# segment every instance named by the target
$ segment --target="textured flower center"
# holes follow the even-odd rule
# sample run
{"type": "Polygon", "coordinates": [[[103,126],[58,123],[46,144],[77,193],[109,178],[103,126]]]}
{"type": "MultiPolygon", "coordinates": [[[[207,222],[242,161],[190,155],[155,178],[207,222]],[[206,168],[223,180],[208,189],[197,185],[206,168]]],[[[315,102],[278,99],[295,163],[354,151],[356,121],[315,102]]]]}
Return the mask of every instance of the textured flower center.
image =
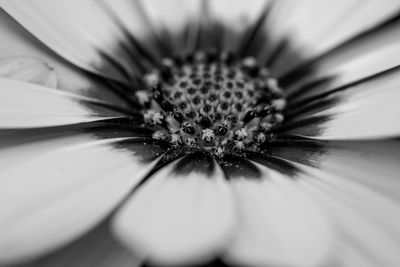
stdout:
{"type": "Polygon", "coordinates": [[[145,127],[153,129],[153,138],[167,141],[175,148],[181,148],[187,151],[200,150],[206,151],[215,157],[221,157],[226,153],[242,154],[246,150],[258,150],[260,144],[267,142],[272,138],[271,130],[284,120],[282,111],[287,104],[275,79],[271,78],[267,69],[259,66],[254,58],[235,59],[231,54],[224,52],[219,54],[208,52],[199,51],[189,55],[184,58],[164,59],[159,69],[147,74],[145,78],[146,90],[140,91],[136,94],[143,107],[145,127]]]}

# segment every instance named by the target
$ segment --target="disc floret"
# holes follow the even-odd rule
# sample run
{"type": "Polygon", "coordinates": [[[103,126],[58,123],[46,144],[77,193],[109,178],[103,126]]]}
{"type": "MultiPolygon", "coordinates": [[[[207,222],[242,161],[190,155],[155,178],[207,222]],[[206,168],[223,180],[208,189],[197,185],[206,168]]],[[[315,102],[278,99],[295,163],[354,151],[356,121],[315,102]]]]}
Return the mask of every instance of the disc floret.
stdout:
{"type": "Polygon", "coordinates": [[[163,59],[160,67],[147,74],[144,79],[146,86],[145,90],[137,91],[138,102],[141,103],[144,116],[144,126],[153,130],[153,138],[169,142],[172,147],[184,149],[188,151],[197,150],[207,151],[214,157],[221,158],[227,153],[243,154],[245,150],[258,150],[260,145],[267,142],[274,136],[270,132],[284,120],[282,112],[286,106],[286,102],[276,80],[271,77],[267,69],[259,66],[254,57],[249,57],[239,60],[234,58],[232,54],[224,52],[219,54],[208,52],[198,51],[185,57],[169,58],[163,59]]]}

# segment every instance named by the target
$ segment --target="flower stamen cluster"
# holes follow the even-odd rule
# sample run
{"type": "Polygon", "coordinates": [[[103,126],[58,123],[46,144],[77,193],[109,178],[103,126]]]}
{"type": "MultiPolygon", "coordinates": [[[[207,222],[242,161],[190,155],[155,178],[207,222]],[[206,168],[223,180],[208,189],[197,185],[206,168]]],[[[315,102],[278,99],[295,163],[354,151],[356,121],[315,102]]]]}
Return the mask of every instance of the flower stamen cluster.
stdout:
{"type": "Polygon", "coordinates": [[[259,66],[254,58],[250,57],[238,60],[226,52],[218,53],[198,51],[185,57],[165,58],[162,62],[161,66],[145,76],[146,89],[137,92],[136,96],[142,104],[144,116],[144,126],[153,129],[153,138],[169,142],[175,148],[180,147],[189,151],[198,150],[206,151],[217,157],[221,157],[227,152],[239,154],[245,150],[258,150],[259,145],[266,142],[272,138],[271,130],[282,122],[284,118],[282,112],[287,104],[275,79],[271,77],[267,69],[259,66]]]}

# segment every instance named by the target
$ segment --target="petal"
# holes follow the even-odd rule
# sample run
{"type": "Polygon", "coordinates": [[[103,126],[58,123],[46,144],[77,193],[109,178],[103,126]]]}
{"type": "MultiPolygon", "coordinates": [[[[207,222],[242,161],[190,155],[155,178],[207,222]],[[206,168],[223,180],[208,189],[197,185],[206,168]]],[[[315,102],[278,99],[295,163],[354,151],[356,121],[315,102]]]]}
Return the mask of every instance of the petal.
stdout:
{"type": "MultiPolygon", "coordinates": [[[[158,31],[159,29],[155,29],[149,19],[148,14],[144,12],[143,7],[139,1],[121,0],[116,0],[114,1],[102,1],[109,13],[113,16],[115,20],[126,33],[131,42],[135,44],[136,48],[138,48],[139,56],[152,57],[159,61],[163,58],[160,54],[159,40],[158,31]]],[[[133,47],[132,52],[136,49],[133,47]]]]}
{"type": "MultiPolygon", "coordinates": [[[[400,84],[400,79],[398,78],[399,68],[396,68],[347,87],[341,88],[325,97],[316,99],[304,107],[305,112],[293,118],[293,129],[288,130],[288,133],[306,137],[310,137],[320,139],[366,139],[383,138],[399,136],[400,132],[400,107],[398,103],[400,100],[400,91],[396,89],[400,84]],[[327,103],[321,107],[321,104],[327,103]]],[[[289,123],[287,127],[291,127],[289,123]]]]}
{"type": "Polygon", "coordinates": [[[32,259],[57,248],[73,240],[88,231],[106,217],[126,195],[151,169],[159,152],[150,146],[144,145],[146,141],[141,138],[112,138],[101,140],[94,134],[78,134],[63,136],[49,136],[45,139],[40,139],[34,142],[23,142],[19,145],[2,148],[0,162],[2,169],[0,186],[0,263],[6,263],[24,261],[32,259]]]}
{"type": "Polygon", "coordinates": [[[206,262],[214,258],[218,253],[228,242],[234,222],[234,216],[232,196],[229,187],[223,177],[223,173],[210,158],[187,156],[188,157],[161,170],[148,180],[133,196],[117,215],[114,224],[114,229],[120,240],[134,251],[138,251],[148,257],[153,262],[175,266],[186,263],[206,262]]]}
{"type": "Polygon", "coordinates": [[[238,231],[236,237],[224,258],[228,261],[245,266],[322,266],[331,259],[334,245],[334,235],[330,224],[322,212],[308,197],[304,191],[298,188],[295,180],[259,165],[264,175],[261,180],[250,180],[243,178],[232,181],[237,198],[240,215],[238,231]]]}
{"type": "Polygon", "coordinates": [[[278,146],[271,149],[271,152],[274,156],[306,165],[315,167],[324,171],[324,172],[336,175],[366,186],[389,197],[400,201],[400,189],[398,175],[400,171],[400,167],[398,163],[400,159],[400,142],[391,140],[389,141],[357,141],[351,142],[345,141],[341,141],[325,143],[306,142],[302,143],[294,143],[282,146],[278,146]]]}
{"type": "Polygon", "coordinates": [[[228,30],[220,34],[223,36],[217,36],[223,44],[223,49],[226,51],[238,51],[238,50],[245,35],[257,20],[263,12],[265,8],[271,1],[267,0],[234,1],[224,0],[213,0],[208,2],[210,10],[211,19],[223,24],[228,30]]]}
{"type": "Polygon", "coordinates": [[[396,266],[400,261],[400,257],[398,253],[400,246],[398,225],[400,221],[400,204],[378,194],[362,185],[354,183],[343,177],[330,175],[322,170],[312,169],[304,167],[308,177],[313,176],[315,179],[302,179],[300,185],[309,190],[309,194],[313,201],[323,208],[337,228],[338,240],[340,240],[337,253],[343,264],[338,264],[341,266],[351,266],[352,260],[348,261],[348,255],[353,258],[354,252],[347,253],[348,243],[355,248],[363,256],[357,256],[362,259],[357,259],[358,265],[362,262],[361,260],[372,262],[376,266],[396,266]]]}
{"type": "Polygon", "coordinates": [[[320,94],[329,92],[336,89],[394,67],[400,65],[400,61],[396,56],[400,51],[400,38],[397,33],[400,27],[400,22],[396,21],[395,22],[386,24],[378,29],[369,33],[361,38],[357,38],[353,41],[335,50],[308,67],[312,69],[311,74],[303,76],[300,81],[294,82],[293,86],[285,89],[290,98],[294,98],[291,104],[296,105],[320,94]],[[326,82],[318,82],[326,80],[326,82]]]}
{"type": "Polygon", "coordinates": [[[243,22],[253,22],[259,16],[263,8],[270,0],[251,0],[246,3],[241,1],[217,0],[215,1],[210,1],[210,7],[215,17],[228,25],[234,24],[233,26],[244,27],[243,22]],[[229,8],[226,7],[229,6],[229,8]]]}
{"type": "Polygon", "coordinates": [[[339,264],[337,264],[344,267],[359,266],[371,267],[375,267],[377,266],[377,262],[371,259],[371,256],[367,255],[367,253],[363,251],[353,244],[343,244],[343,252],[346,256],[342,258],[339,264]]]}
{"type": "Polygon", "coordinates": [[[23,28],[1,9],[0,10],[0,33],[1,37],[0,58],[1,59],[12,57],[19,57],[23,56],[39,60],[45,64],[53,67],[58,79],[58,88],[103,100],[108,102],[115,103],[122,106],[123,102],[113,94],[105,84],[104,81],[100,82],[91,75],[68,62],[63,59],[42,44],[27,31],[23,28]]]}
{"type": "MultiPolygon", "coordinates": [[[[155,148],[162,146],[157,144],[153,145],[154,143],[147,140],[148,136],[130,130],[123,130],[112,127],[103,127],[96,125],[92,128],[88,125],[83,125],[85,126],[72,128],[68,127],[47,128],[20,130],[0,131],[0,169],[4,171],[10,168],[18,167],[22,163],[36,157],[39,154],[44,154],[53,150],[62,148],[68,145],[80,145],[91,139],[97,140],[104,139],[119,139],[123,140],[127,138],[132,138],[138,142],[148,141],[149,145],[147,152],[150,154],[155,151],[159,151],[155,148]],[[90,138],[85,138],[87,136],[90,138]]],[[[117,146],[123,149],[122,145],[117,146]]],[[[127,148],[130,146],[126,144],[127,148]]]]}
{"type": "Polygon", "coordinates": [[[56,3],[50,0],[46,0],[38,2],[14,2],[1,0],[0,4],[11,16],[46,45],[66,59],[80,67],[86,70],[91,71],[101,76],[124,82],[128,82],[115,64],[122,66],[126,68],[129,63],[127,54],[118,47],[119,43],[125,41],[122,31],[118,27],[102,7],[99,2],[94,0],[76,1],[59,1],[56,3]],[[107,58],[111,58],[110,62],[107,58]]]}
{"type": "Polygon", "coordinates": [[[400,182],[397,175],[400,171],[400,167],[398,163],[400,160],[400,141],[377,141],[375,142],[334,142],[325,149],[325,154],[321,163],[321,168],[334,174],[349,179],[353,181],[367,186],[372,189],[385,195],[400,201],[400,182]]]}
{"type": "Polygon", "coordinates": [[[123,116],[119,113],[108,109],[100,108],[103,103],[99,101],[65,92],[55,90],[50,88],[9,79],[0,78],[0,129],[46,127],[64,125],[103,120],[123,116]],[[97,111],[96,104],[99,108],[97,111]]]}
{"type": "Polygon", "coordinates": [[[279,1],[273,13],[269,28],[271,32],[272,40],[276,45],[288,36],[290,47],[285,55],[281,56],[274,66],[274,73],[279,76],[293,69],[301,63],[319,56],[340,45],[353,37],[370,29],[383,22],[388,20],[398,12],[400,5],[397,1],[388,0],[382,1],[376,0],[370,1],[350,0],[352,1],[345,0],[326,3],[316,0],[297,1],[294,5],[291,1],[279,1]]]}
{"type": "Polygon", "coordinates": [[[344,266],[355,266],[351,263],[367,261],[371,266],[396,266],[400,259],[398,252],[400,245],[399,237],[400,233],[398,226],[400,219],[399,177],[400,142],[396,140],[387,141],[331,142],[321,145],[316,149],[316,145],[308,145],[280,147],[273,150],[273,155],[300,163],[296,166],[304,173],[298,179],[299,186],[304,186],[309,192],[310,197],[325,210],[337,227],[340,244],[340,250],[338,254],[344,266]]]}
{"type": "Polygon", "coordinates": [[[131,253],[119,244],[111,234],[107,223],[103,223],[84,236],[67,246],[45,257],[39,259],[31,263],[20,265],[18,267],[40,266],[41,267],[87,267],[89,266],[104,267],[114,266],[119,267],[137,267],[141,266],[141,259],[131,253]]]}
{"type": "MultiPolygon", "coordinates": [[[[184,32],[190,23],[197,19],[200,8],[200,0],[167,0],[163,1],[153,0],[138,0],[136,9],[143,14],[138,15],[144,19],[147,23],[153,35],[153,42],[158,42],[159,49],[166,51],[170,54],[164,56],[171,56],[172,53],[181,53],[187,49],[185,39],[186,37],[184,32]],[[179,12],[175,12],[177,8],[179,8],[179,12]]],[[[147,38],[152,36],[148,34],[147,38]]]]}
{"type": "Polygon", "coordinates": [[[171,33],[177,33],[182,32],[189,21],[190,18],[193,18],[193,11],[199,7],[199,0],[168,0],[160,2],[156,0],[139,0],[140,4],[144,10],[141,11],[145,12],[145,16],[148,16],[148,21],[151,25],[156,31],[161,31],[165,30],[171,33]],[[180,8],[180,12],[176,12],[176,8],[180,8]]]}
{"type": "Polygon", "coordinates": [[[55,73],[53,68],[46,64],[42,62],[32,58],[22,57],[11,57],[13,58],[0,59],[0,77],[5,77],[18,80],[34,83],[45,86],[50,87],[57,88],[57,77],[55,73]]]}

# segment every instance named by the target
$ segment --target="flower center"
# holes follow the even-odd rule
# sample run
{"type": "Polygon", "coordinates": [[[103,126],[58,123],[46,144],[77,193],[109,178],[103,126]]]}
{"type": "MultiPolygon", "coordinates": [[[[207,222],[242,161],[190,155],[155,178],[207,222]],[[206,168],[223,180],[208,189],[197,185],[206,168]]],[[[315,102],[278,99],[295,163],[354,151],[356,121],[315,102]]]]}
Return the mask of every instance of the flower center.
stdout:
{"type": "Polygon", "coordinates": [[[153,138],[167,141],[175,148],[181,148],[187,151],[200,150],[209,152],[212,156],[220,158],[226,153],[242,154],[246,150],[258,150],[261,143],[268,142],[273,136],[270,131],[284,120],[282,110],[287,106],[275,79],[271,78],[267,69],[259,66],[254,58],[235,59],[231,54],[224,52],[218,54],[210,52],[199,51],[182,58],[164,58],[160,67],[145,76],[146,90],[137,91],[136,95],[141,103],[144,114],[144,126],[153,129],[153,138]]]}

